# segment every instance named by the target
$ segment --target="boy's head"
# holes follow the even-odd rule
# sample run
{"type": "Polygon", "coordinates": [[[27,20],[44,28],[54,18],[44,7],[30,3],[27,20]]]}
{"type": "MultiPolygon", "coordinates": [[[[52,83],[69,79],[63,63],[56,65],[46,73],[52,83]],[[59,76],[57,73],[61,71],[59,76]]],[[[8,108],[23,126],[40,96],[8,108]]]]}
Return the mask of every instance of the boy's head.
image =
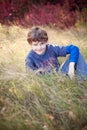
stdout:
{"type": "Polygon", "coordinates": [[[48,37],[47,32],[42,29],[38,28],[40,27],[34,27],[36,28],[32,28],[31,31],[29,31],[27,38],[28,43],[31,44],[32,44],[33,40],[35,43],[36,41],[41,42],[47,42],[48,41],[48,37]]]}
{"type": "Polygon", "coordinates": [[[43,30],[37,27],[36,27],[32,29],[28,34],[27,40],[28,42],[31,46],[33,51],[38,54],[40,55],[44,53],[45,52],[48,39],[48,37],[46,31],[43,30]]]}

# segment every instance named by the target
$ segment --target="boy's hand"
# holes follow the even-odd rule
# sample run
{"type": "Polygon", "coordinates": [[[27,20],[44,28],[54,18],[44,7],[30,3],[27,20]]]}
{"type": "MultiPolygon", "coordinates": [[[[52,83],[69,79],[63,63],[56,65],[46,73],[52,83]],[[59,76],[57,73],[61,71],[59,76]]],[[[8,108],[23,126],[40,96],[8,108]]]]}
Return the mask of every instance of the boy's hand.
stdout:
{"type": "Polygon", "coordinates": [[[46,73],[44,72],[46,71],[42,68],[39,69],[35,71],[37,72],[34,72],[38,75],[46,73]]]}
{"type": "Polygon", "coordinates": [[[75,71],[74,66],[75,66],[75,62],[70,62],[69,67],[68,74],[71,80],[72,78],[73,80],[74,74],[75,76],[74,71],[75,71]]]}

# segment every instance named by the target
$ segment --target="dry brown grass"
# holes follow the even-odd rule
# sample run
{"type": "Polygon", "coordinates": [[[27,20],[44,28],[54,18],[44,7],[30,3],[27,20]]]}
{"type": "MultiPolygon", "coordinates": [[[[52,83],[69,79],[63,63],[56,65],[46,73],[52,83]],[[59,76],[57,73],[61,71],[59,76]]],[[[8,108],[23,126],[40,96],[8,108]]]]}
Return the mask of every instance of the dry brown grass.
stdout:
{"type": "MultiPolygon", "coordinates": [[[[21,27],[18,27],[13,25],[13,26],[8,27],[6,26],[0,26],[0,51],[3,53],[12,53],[12,52],[19,56],[19,57],[21,56],[25,56],[29,50],[29,46],[26,39],[27,39],[27,34],[29,30],[30,29],[25,29],[21,27]]],[[[60,45],[74,44],[81,48],[87,47],[87,29],[85,28],[81,28],[77,29],[73,28],[64,30],[57,30],[47,27],[40,27],[46,30],[48,34],[49,38],[49,43],[52,43],[60,45]]]]}
{"type": "MultiPolygon", "coordinates": [[[[84,128],[86,127],[87,115],[87,101],[86,94],[87,88],[86,83],[87,85],[87,81],[84,83],[79,83],[71,81],[67,79],[62,78],[57,75],[54,76],[52,75],[44,77],[34,77],[35,75],[31,73],[32,74],[27,75],[25,71],[24,62],[26,56],[30,49],[30,47],[27,42],[26,37],[27,39],[27,34],[29,29],[25,29],[21,27],[19,27],[13,25],[13,26],[9,27],[5,26],[0,26],[0,130],[55,130],[66,130],[70,130],[70,128],[73,130],[82,130],[81,127],[84,128]]],[[[72,43],[79,46],[79,47],[84,54],[86,57],[87,55],[86,51],[87,47],[87,36],[86,38],[87,31],[85,28],[65,30],[65,31],[61,30],[57,30],[47,27],[40,27],[45,29],[48,33],[49,38],[49,42],[52,43],[62,45],[66,45],[72,43]]]]}

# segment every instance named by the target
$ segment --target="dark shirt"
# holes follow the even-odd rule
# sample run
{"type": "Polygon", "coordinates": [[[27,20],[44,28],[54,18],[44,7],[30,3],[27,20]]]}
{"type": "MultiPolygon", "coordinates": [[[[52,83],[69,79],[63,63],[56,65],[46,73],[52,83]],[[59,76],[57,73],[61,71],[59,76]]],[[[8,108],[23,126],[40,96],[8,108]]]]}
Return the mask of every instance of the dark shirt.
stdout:
{"type": "Polygon", "coordinates": [[[36,54],[33,50],[30,51],[25,60],[26,71],[27,70],[31,70],[29,69],[34,70],[39,70],[37,69],[42,68],[46,70],[46,71],[50,71],[55,68],[55,70],[59,70],[58,69],[60,65],[59,62],[58,57],[66,57],[67,54],[71,54],[70,55],[69,61],[71,62],[75,62],[76,64],[78,59],[79,53],[79,48],[73,45],[65,46],[47,45],[46,48],[46,50],[44,54],[40,55],[36,54]]]}

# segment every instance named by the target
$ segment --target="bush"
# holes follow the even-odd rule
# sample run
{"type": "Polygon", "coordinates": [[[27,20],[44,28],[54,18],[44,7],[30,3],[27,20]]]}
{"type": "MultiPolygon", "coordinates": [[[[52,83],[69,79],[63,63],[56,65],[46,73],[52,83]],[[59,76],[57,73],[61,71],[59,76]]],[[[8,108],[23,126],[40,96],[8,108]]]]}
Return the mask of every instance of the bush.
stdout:
{"type": "Polygon", "coordinates": [[[70,27],[74,25],[76,21],[77,17],[77,14],[75,12],[71,12],[67,9],[65,9],[61,6],[59,5],[61,4],[51,5],[49,3],[46,5],[37,5],[39,6],[33,5],[31,10],[25,14],[23,22],[24,20],[27,26],[28,25],[48,25],[61,28],[70,27]]]}
{"type": "Polygon", "coordinates": [[[57,74],[39,77],[37,77],[31,73],[31,74],[28,75],[24,73],[20,72],[13,76],[12,74],[8,75],[10,77],[11,75],[11,78],[5,79],[1,79],[1,76],[0,79],[0,107],[0,117],[1,115],[0,122],[0,129],[5,130],[16,130],[25,130],[29,129],[36,130],[63,130],[61,129],[67,130],[71,130],[69,129],[76,130],[81,130],[84,125],[85,127],[87,120],[87,105],[86,98],[87,94],[86,90],[87,88],[86,84],[87,82],[79,83],[75,81],[70,81],[68,78],[60,77],[57,74]]]}
{"type": "Polygon", "coordinates": [[[1,1],[0,4],[0,22],[3,24],[12,24],[10,23],[20,24],[24,26],[41,25],[49,25],[55,27],[62,28],[69,27],[73,26],[76,22],[77,18],[77,14],[74,10],[74,12],[69,10],[69,6],[68,5],[66,9],[65,6],[61,6],[60,4],[51,5],[50,3],[46,4],[46,5],[42,3],[40,5],[38,4],[35,5],[26,0],[21,0],[17,1],[17,0],[9,2],[8,0],[6,1],[1,1]]]}
{"type": "Polygon", "coordinates": [[[27,11],[28,7],[29,4],[30,6],[30,1],[24,0],[16,0],[12,1],[14,0],[10,1],[8,0],[4,1],[6,0],[1,0],[0,3],[0,22],[3,24],[11,24],[11,22],[16,21],[18,19],[22,18],[23,17],[25,12],[27,11]]]}

